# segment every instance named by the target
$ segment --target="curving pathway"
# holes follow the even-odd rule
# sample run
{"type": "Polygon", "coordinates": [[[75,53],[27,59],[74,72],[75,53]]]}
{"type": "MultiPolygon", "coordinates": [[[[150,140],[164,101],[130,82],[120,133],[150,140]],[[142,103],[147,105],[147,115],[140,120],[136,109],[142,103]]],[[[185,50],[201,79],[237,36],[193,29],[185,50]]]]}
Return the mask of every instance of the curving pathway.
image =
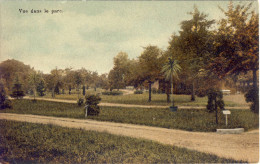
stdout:
{"type": "MultiPolygon", "coordinates": [[[[169,108],[169,106],[155,105],[146,105],[128,104],[110,103],[103,102],[99,103],[99,106],[103,106],[116,107],[121,107],[138,108],[169,108]]],[[[35,98],[38,100],[50,101],[55,102],[72,103],[77,103],[77,101],[75,100],[56,99],[46,98],[35,98]]],[[[178,109],[206,109],[206,107],[204,106],[178,106],[178,109]]],[[[225,109],[250,109],[249,106],[245,106],[243,107],[225,107],[225,109]]],[[[24,99],[32,99],[34,98],[28,97],[24,97],[24,99]]]]}
{"type": "Polygon", "coordinates": [[[64,127],[75,128],[79,128],[87,130],[92,130],[102,132],[106,132],[117,135],[130,136],[130,137],[141,138],[151,140],[165,144],[174,145],[174,146],[183,147],[193,150],[214,154],[218,156],[228,158],[232,158],[238,160],[242,160],[254,163],[257,163],[259,159],[259,130],[256,130],[240,134],[223,134],[199,132],[190,132],[179,130],[161,128],[137,125],[118,123],[98,121],[86,119],[76,119],[56,117],[42,116],[34,115],[22,114],[0,113],[0,119],[19,121],[26,122],[48,124],[52,124],[64,127]]]}

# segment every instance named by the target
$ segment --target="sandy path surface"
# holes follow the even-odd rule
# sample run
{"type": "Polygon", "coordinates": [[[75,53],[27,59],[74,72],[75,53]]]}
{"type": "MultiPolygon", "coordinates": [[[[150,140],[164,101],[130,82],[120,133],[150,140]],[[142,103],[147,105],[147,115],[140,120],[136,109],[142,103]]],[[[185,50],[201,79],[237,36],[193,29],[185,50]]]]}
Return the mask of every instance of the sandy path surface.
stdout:
{"type": "Polygon", "coordinates": [[[152,140],[165,144],[167,144],[199,151],[214,154],[218,156],[228,158],[232,158],[238,160],[243,160],[256,163],[259,159],[259,130],[256,130],[245,133],[239,134],[223,134],[199,132],[188,132],[186,131],[169,129],[153,127],[137,125],[125,124],[120,123],[104,122],[86,119],[86,120],[52,117],[46,116],[28,115],[20,114],[0,113],[0,119],[12,120],[19,121],[36,123],[51,124],[57,125],[65,127],[76,128],[81,128],[87,130],[92,130],[102,132],[106,132],[117,135],[130,136],[130,137],[141,138],[152,140]]]}
{"type": "MultiPolygon", "coordinates": [[[[111,103],[102,102],[104,103],[99,103],[99,106],[103,106],[116,107],[121,107],[138,108],[169,108],[169,106],[152,105],[144,105],[128,104],[111,103]]],[[[69,100],[59,99],[43,98],[35,98],[38,100],[42,100],[56,102],[72,103],[76,103],[78,101],[74,100],[69,100]]],[[[206,109],[206,107],[204,106],[178,106],[178,109],[206,109]]],[[[249,109],[249,106],[245,106],[243,107],[225,107],[225,109],[249,109]]],[[[34,98],[28,97],[24,97],[24,99],[32,99],[34,98]]]]}

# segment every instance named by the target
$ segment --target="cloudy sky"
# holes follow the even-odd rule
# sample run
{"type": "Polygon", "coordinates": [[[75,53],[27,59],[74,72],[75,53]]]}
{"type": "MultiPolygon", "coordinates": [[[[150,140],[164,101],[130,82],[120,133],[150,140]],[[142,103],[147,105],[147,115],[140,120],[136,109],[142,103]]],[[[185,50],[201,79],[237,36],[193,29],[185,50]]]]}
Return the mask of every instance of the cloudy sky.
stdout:
{"type": "MultiPolygon", "coordinates": [[[[207,14],[209,19],[218,19],[224,16],[217,6],[226,8],[229,2],[225,1],[157,1],[104,1],[70,2],[58,1],[54,2],[46,1],[34,1],[12,2],[0,1],[0,62],[9,59],[15,59],[30,65],[36,69],[48,73],[53,69],[57,67],[63,69],[69,67],[76,69],[83,68],[101,73],[108,73],[113,66],[113,57],[121,51],[127,52],[130,58],[135,58],[140,55],[144,47],[150,45],[156,45],[164,50],[167,48],[170,37],[173,33],[179,34],[181,20],[186,20],[192,17],[186,13],[193,11],[194,4],[201,11],[207,14]],[[34,10],[41,10],[41,13],[31,13],[32,8],[34,10]],[[51,10],[61,10],[62,12],[52,14],[51,10]],[[28,13],[19,12],[19,9],[28,10],[28,13]],[[50,12],[44,13],[45,9],[50,12]]],[[[254,2],[254,9],[258,11],[258,3],[254,2]]]]}

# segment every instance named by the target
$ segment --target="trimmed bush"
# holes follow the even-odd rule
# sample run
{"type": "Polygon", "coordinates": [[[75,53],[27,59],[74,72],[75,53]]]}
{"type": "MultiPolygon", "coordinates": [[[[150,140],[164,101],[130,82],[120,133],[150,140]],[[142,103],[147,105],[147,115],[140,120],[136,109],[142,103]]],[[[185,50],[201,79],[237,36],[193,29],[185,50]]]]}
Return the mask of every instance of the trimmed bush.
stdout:
{"type": "Polygon", "coordinates": [[[141,90],[138,90],[134,91],[134,94],[143,94],[143,91],[141,90]]]}
{"type": "Polygon", "coordinates": [[[99,96],[95,95],[87,95],[86,98],[87,114],[88,115],[92,116],[96,116],[100,113],[100,109],[98,105],[101,100],[101,98],[99,96]]]}
{"type": "Polygon", "coordinates": [[[222,109],[220,110],[224,110],[224,106],[223,95],[221,91],[213,89],[209,89],[207,93],[208,98],[208,102],[207,107],[208,112],[212,112],[218,109],[215,109],[215,104],[216,106],[216,107],[222,109]]]}
{"type": "Polygon", "coordinates": [[[121,95],[124,93],[120,91],[106,91],[101,93],[103,94],[101,95],[113,95],[111,96],[121,95]]]}

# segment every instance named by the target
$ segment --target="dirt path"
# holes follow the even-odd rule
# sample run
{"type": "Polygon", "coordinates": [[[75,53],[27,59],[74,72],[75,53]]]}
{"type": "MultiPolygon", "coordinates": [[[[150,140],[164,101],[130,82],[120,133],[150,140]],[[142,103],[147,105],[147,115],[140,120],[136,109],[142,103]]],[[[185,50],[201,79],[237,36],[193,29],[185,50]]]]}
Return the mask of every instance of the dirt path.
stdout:
{"type": "MultiPolygon", "coordinates": [[[[105,103],[99,103],[99,106],[103,106],[116,107],[121,107],[138,108],[169,108],[169,106],[152,105],[144,105],[128,104],[123,104],[113,103],[109,103],[103,102],[105,103]]],[[[42,100],[56,102],[72,103],[76,103],[78,101],[74,100],[69,100],[59,99],[43,98],[35,98],[38,100],[42,100]]],[[[178,106],[178,109],[204,109],[207,107],[203,106],[178,106]]],[[[249,109],[249,106],[245,106],[243,107],[225,107],[225,109],[249,109]]],[[[24,99],[32,99],[34,98],[28,97],[24,97],[24,99]]]]}
{"type": "Polygon", "coordinates": [[[243,160],[256,163],[259,159],[259,130],[255,130],[250,132],[239,134],[224,134],[197,132],[190,132],[179,130],[161,128],[127,124],[97,121],[93,120],[85,120],[65,118],[31,115],[14,114],[6,113],[0,113],[0,119],[12,120],[19,121],[36,123],[51,124],[57,125],[65,127],[76,128],[81,128],[87,130],[92,130],[102,132],[106,132],[117,135],[130,136],[130,137],[141,138],[152,140],[165,144],[168,144],[180,147],[184,147],[190,149],[208,153],[214,154],[218,156],[228,158],[232,158],[238,160],[243,160]]]}

